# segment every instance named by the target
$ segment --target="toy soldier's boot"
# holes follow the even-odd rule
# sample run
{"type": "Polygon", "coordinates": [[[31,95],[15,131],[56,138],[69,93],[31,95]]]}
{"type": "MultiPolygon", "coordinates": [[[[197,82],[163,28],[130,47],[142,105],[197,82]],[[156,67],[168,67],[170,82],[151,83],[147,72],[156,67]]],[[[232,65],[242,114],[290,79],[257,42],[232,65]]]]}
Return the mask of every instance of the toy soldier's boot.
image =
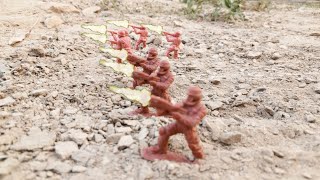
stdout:
{"type": "Polygon", "coordinates": [[[202,147],[201,147],[199,138],[197,134],[196,129],[192,129],[187,132],[184,133],[186,139],[189,147],[190,148],[195,159],[203,159],[204,157],[204,155],[202,147]]]}
{"type": "Polygon", "coordinates": [[[172,123],[168,125],[168,126],[160,128],[159,132],[158,145],[156,146],[152,149],[153,153],[163,154],[167,153],[168,149],[168,143],[170,136],[178,133],[176,125],[176,123],[172,123]]]}
{"type": "Polygon", "coordinates": [[[136,115],[140,114],[146,117],[149,117],[153,114],[151,114],[148,107],[141,107],[137,109],[130,113],[128,114],[132,115],[136,115]]]}

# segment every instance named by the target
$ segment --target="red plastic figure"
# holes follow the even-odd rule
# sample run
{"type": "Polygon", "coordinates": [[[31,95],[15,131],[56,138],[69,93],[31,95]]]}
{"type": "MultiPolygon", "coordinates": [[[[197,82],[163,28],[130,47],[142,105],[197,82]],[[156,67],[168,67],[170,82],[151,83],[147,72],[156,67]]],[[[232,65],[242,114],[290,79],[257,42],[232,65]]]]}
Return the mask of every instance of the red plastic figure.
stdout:
{"type": "MultiPolygon", "coordinates": [[[[136,79],[144,80],[148,83],[153,87],[151,93],[153,95],[161,98],[165,100],[166,101],[171,101],[171,99],[168,92],[168,89],[173,82],[174,80],[173,76],[170,70],[170,65],[168,61],[161,61],[159,66],[159,70],[149,75],[146,73],[138,71],[133,72],[133,77],[136,79]]],[[[146,107],[147,108],[142,108],[138,109],[134,112],[131,114],[142,114],[146,116],[150,116],[151,115],[148,108],[146,107]]]]}
{"type": "Polygon", "coordinates": [[[119,34],[115,31],[107,31],[112,35],[113,39],[108,41],[111,43],[112,48],[117,49],[119,48],[117,47],[118,41],[118,37],[115,35],[119,34]]]}
{"type": "Polygon", "coordinates": [[[158,144],[154,146],[143,149],[141,152],[142,157],[148,160],[152,161],[157,159],[162,160],[167,160],[179,162],[197,162],[187,159],[185,156],[168,151],[168,143],[170,136],[180,133],[184,134],[187,141],[189,147],[192,151],[195,160],[204,158],[203,150],[200,144],[200,140],[198,136],[196,127],[202,120],[206,114],[206,110],[205,106],[201,102],[202,96],[201,89],[195,86],[189,87],[188,95],[187,99],[180,104],[174,105],[167,101],[161,98],[154,96],[151,97],[150,106],[160,110],[168,112],[177,122],[172,123],[165,127],[160,128],[159,133],[158,144]]]}
{"type": "Polygon", "coordinates": [[[170,57],[170,53],[172,52],[174,53],[173,57],[175,58],[173,59],[178,59],[178,52],[180,48],[181,40],[181,33],[179,32],[177,32],[173,34],[167,32],[163,32],[164,36],[165,35],[168,42],[172,42],[172,43],[169,49],[167,50],[166,55],[168,57],[170,57]]]}
{"type": "MultiPolygon", "coordinates": [[[[143,72],[149,75],[154,72],[158,68],[160,61],[158,57],[158,53],[156,48],[150,48],[148,52],[148,54],[146,58],[139,57],[134,55],[135,54],[129,54],[127,58],[128,61],[132,64],[143,68],[143,72]]],[[[133,87],[134,88],[143,84],[147,84],[148,82],[147,80],[134,78],[133,87]]]]}
{"type": "MultiPolygon", "coordinates": [[[[116,44],[115,50],[119,50],[125,49],[128,53],[128,54],[132,54],[132,50],[131,41],[130,37],[128,35],[128,31],[126,30],[121,30],[117,32],[113,31],[107,31],[111,33],[112,33],[114,40],[112,41],[111,39],[111,45],[116,44]],[[118,37],[115,36],[115,34],[118,34],[118,37]]],[[[120,63],[123,61],[117,57],[117,62],[120,63]]]]}
{"type": "Polygon", "coordinates": [[[146,43],[148,35],[148,31],[147,31],[146,27],[142,26],[135,26],[131,25],[131,26],[133,29],[135,33],[140,35],[139,39],[136,43],[135,48],[137,50],[139,49],[139,45],[142,43],[143,44],[143,48],[146,48],[146,43]]]}

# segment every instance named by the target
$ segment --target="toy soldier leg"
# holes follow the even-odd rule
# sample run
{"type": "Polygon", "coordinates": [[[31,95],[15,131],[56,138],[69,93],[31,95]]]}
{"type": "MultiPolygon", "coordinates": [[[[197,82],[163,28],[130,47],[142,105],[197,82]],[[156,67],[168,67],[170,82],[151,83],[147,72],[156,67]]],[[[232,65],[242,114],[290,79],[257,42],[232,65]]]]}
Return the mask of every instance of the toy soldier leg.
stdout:
{"type": "Polygon", "coordinates": [[[174,59],[178,59],[178,50],[174,50],[174,59]]]}
{"type": "Polygon", "coordinates": [[[143,47],[146,48],[146,40],[144,40],[143,43],[143,47]]]}
{"type": "Polygon", "coordinates": [[[191,149],[193,156],[197,159],[203,159],[204,157],[204,156],[203,150],[200,144],[200,142],[196,129],[192,129],[194,130],[190,130],[184,133],[186,139],[189,147],[191,149]]]}
{"type": "Polygon", "coordinates": [[[140,39],[136,42],[135,49],[138,50],[139,50],[139,46],[141,42],[140,39]]]}
{"type": "Polygon", "coordinates": [[[179,128],[178,130],[177,125],[176,123],[172,123],[168,125],[168,126],[160,128],[159,132],[158,145],[158,149],[156,153],[166,154],[165,153],[167,152],[168,148],[168,143],[170,136],[171,136],[175,134],[179,133],[179,128]]]}
{"type": "Polygon", "coordinates": [[[164,91],[163,96],[162,98],[167,100],[167,101],[171,102],[171,96],[170,98],[169,93],[165,92],[164,91]]]}
{"type": "Polygon", "coordinates": [[[166,55],[168,58],[170,54],[174,49],[173,50],[171,46],[167,51],[166,54],[166,55]]]}

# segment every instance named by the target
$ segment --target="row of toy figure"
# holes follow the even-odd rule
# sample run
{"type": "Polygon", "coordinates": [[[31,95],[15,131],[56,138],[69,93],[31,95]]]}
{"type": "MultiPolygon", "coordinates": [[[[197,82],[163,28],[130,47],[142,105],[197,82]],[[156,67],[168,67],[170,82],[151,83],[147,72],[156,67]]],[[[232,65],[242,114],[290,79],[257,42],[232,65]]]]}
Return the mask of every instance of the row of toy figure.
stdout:
{"type": "MultiPolygon", "coordinates": [[[[168,151],[168,143],[170,136],[180,133],[184,134],[189,147],[192,151],[195,160],[202,159],[204,155],[197,132],[197,127],[206,114],[206,108],[201,102],[202,97],[201,88],[194,86],[189,87],[187,98],[182,103],[172,104],[168,89],[172,84],[174,80],[169,61],[161,60],[158,56],[158,52],[156,48],[150,48],[146,57],[140,57],[134,54],[131,45],[131,39],[129,38],[127,29],[116,31],[108,31],[112,35],[113,39],[109,40],[113,48],[117,50],[125,50],[126,58],[120,58],[117,55],[117,61],[119,64],[115,63],[108,66],[118,70],[122,67],[127,70],[130,69],[129,73],[125,70],[125,74],[130,74],[133,79],[133,84],[131,89],[123,88],[113,88],[129,99],[134,100],[141,98],[148,98],[147,103],[141,103],[141,106],[131,114],[140,114],[146,116],[165,116],[176,120],[167,126],[160,128],[159,135],[158,144],[141,150],[142,157],[149,160],[157,160],[155,159],[170,160],[180,162],[193,162],[184,156],[168,151]],[[144,94],[133,94],[139,91],[135,87],[148,84],[151,88],[151,92],[147,91],[149,94],[144,97],[144,94]],[[156,112],[152,113],[149,109],[149,107],[155,108],[156,112]],[[121,64],[122,60],[125,60],[131,64],[121,64]],[[127,91],[127,96],[125,95],[127,91]]],[[[181,41],[179,32],[172,34],[160,31],[166,36],[167,41],[172,43],[166,54],[168,57],[173,51],[174,58],[178,58],[178,52],[181,41]]],[[[138,50],[141,43],[145,49],[148,33],[147,29],[143,26],[131,26],[136,34],[141,35],[134,48],[138,50]]],[[[147,102],[140,99],[140,102],[147,102]]],[[[129,26],[126,22],[124,26],[129,26]]],[[[105,27],[103,30],[107,31],[105,27]]]]}
{"type": "MultiPolygon", "coordinates": [[[[127,29],[121,29],[123,30],[115,31],[107,31],[112,34],[113,39],[109,40],[111,44],[112,47],[117,50],[120,50],[125,49],[130,55],[132,52],[131,39],[130,39],[128,34],[129,34],[127,29]]],[[[171,53],[173,53],[173,57],[174,59],[178,59],[178,53],[180,49],[181,39],[181,33],[179,32],[174,33],[162,32],[166,37],[167,41],[172,43],[168,50],[166,52],[166,56],[169,57],[171,53]]],[[[135,50],[139,50],[140,45],[142,44],[143,48],[146,48],[147,41],[148,35],[148,31],[146,27],[142,26],[139,26],[129,25],[133,28],[134,32],[140,36],[138,40],[135,45],[135,50]]]]}
{"type": "MultiPolygon", "coordinates": [[[[163,60],[159,61],[157,50],[154,48],[150,48],[146,58],[139,57],[132,54],[128,55],[127,60],[136,66],[140,66],[144,71],[134,71],[133,76],[134,81],[132,88],[144,84],[148,84],[152,87],[151,94],[152,94],[149,106],[154,107],[157,111],[156,116],[166,116],[171,117],[177,121],[165,127],[162,127],[159,131],[158,145],[143,149],[140,154],[146,159],[151,160],[159,159],[166,160],[171,160],[179,162],[192,162],[184,156],[168,151],[168,145],[169,137],[178,133],[184,134],[190,149],[191,149],[195,159],[202,159],[204,155],[197,132],[196,128],[206,114],[206,108],[201,102],[202,95],[200,88],[194,86],[189,88],[187,99],[181,103],[172,105],[168,90],[174,79],[170,69],[170,65],[168,61],[163,60]]],[[[134,114],[141,114],[147,116],[151,115],[148,107],[141,107],[134,112],[134,114]]]]}

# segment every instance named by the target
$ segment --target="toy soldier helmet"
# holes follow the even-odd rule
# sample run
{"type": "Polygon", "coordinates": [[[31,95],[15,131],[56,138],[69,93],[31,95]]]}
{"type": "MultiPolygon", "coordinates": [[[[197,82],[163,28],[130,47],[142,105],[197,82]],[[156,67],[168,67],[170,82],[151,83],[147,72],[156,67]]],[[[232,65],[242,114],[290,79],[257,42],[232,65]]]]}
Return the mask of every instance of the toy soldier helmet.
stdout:
{"type": "Polygon", "coordinates": [[[171,69],[170,68],[170,63],[167,61],[164,60],[160,62],[160,68],[167,70],[171,69]]]}
{"type": "Polygon", "coordinates": [[[188,91],[188,95],[194,97],[198,99],[201,99],[202,95],[202,91],[199,87],[195,86],[191,86],[188,91]]]}
{"type": "Polygon", "coordinates": [[[126,34],[125,30],[121,30],[121,32],[120,30],[118,34],[121,38],[122,37],[126,36],[126,34]]]}
{"type": "Polygon", "coordinates": [[[157,56],[158,54],[157,49],[155,48],[150,48],[148,52],[149,54],[153,56],[157,56]]]}
{"type": "Polygon", "coordinates": [[[181,36],[181,31],[180,33],[179,31],[175,33],[175,36],[181,36]]]}

